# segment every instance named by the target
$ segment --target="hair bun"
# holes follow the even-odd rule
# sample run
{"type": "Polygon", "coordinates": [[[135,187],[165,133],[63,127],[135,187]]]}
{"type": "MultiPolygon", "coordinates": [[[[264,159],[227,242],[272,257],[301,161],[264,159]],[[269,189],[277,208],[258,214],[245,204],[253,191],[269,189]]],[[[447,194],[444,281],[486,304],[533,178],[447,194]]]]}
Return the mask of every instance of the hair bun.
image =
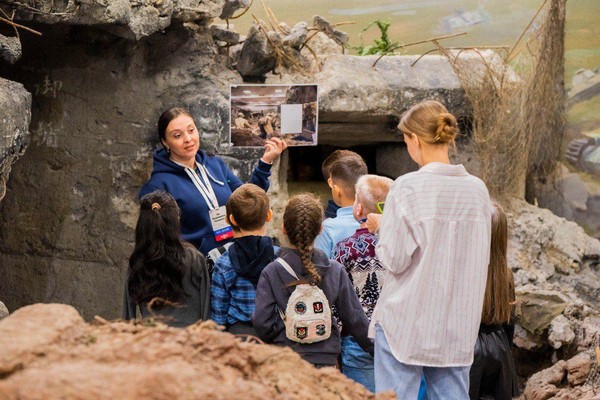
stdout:
{"type": "Polygon", "coordinates": [[[435,140],[436,143],[448,143],[453,141],[458,133],[458,125],[456,119],[453,114],[447,113],[440,113],[438,117],[437,124],[435,140]]]}

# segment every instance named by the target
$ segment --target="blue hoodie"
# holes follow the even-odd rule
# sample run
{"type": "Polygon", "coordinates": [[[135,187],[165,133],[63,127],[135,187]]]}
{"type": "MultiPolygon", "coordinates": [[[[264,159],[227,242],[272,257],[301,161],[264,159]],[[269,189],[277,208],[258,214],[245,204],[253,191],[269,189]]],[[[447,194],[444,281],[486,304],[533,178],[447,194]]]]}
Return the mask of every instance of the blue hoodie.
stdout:
{"type": "MultiPolygon", "coordinates": [[[[160,149],[154,152],[153,168],[150,180],[141,189],[138,196],[140,197],[157,190],[163,190],[171,194],[175,199],[181,211],[181,229],[182,239],[191,243],[199,249],[205,255],[211,250],[228,242],[227,240],[216,243],[209,216],[209,207],[185,171],[185,168],[171,161],[165,149],[160,149]]],[[[231,193],[244,183],[237,178],[221,158],[217,156],[210,156],[200,149],[196,155],[196,161],[203,165],[208,172],[210,182],[220,206],[226,205],[231,193]]],[[[253,173],[249,183],[255,184],[266,191],[268,190],[271,165],[260,160],[253,173]]]]}

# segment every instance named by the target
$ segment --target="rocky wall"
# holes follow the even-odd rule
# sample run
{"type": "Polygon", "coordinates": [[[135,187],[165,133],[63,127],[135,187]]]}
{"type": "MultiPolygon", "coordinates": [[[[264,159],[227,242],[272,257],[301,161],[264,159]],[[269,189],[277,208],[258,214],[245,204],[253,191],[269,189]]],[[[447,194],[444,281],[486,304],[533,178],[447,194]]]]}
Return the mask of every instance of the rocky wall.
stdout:
{"type": "MultiPolygon", "coordinates": [[[[87,319],[97,314],[112,318],[119,316],[124,273],[132,246],[133,232],[137,216],[137,191],[150,174],[152,149],[157,142],[155,127],[158,114],[170,106],[181,105],[192,111],[201,132],[203,148],[214,150],[227,132],[228,84],[241,81],[239,75],[227,69],[225,60],[218,55],[207,25],[171,26],[167,32],[132,42],[93,27],[30,25],[44,33],[44,37],[29,36],[23,39],[23,59],[8,70],[7,78],[21,83],[33,96],[30,145],[27,153],[14,166],[0,214],[0,291],[9,309],[36,302],[62,302],[74,305],[87,319]]],[[[253,151],[239,151],[232,165],[243,177],[257,156],[253,151]]]]}

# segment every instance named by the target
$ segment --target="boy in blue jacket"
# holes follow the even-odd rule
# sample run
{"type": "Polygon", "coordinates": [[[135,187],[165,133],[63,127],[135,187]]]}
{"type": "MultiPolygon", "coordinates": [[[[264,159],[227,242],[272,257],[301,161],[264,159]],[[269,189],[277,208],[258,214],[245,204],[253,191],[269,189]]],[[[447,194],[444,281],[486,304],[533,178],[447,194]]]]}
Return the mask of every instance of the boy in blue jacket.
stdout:
{"type": "Polygon", "coordinates": [[[272,238],[266,235],[266,223],[270,221],[272,216],[268,197],[264,190],[253,184],[244,184],[233,192],[226,206],[228,220],[238,231],[236,239],[228,249],[216,262],[214,270],[211,291],[211,319],[224,326],[229,333],[239,334],[256,335],[251,320],[251,316],[255,309],[256,286],[261,273],[265,266],[274,260],[277,248],[273,246],[272,238]]]}

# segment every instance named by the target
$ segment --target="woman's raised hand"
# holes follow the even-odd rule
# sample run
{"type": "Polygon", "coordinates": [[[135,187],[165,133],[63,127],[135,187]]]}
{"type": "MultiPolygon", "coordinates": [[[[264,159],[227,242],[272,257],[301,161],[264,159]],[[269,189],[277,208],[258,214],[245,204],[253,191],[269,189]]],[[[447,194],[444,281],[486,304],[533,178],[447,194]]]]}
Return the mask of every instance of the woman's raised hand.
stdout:
{"type": "Polygon", "coordinates": [[[261,160],[271,165],[275,159],[276,160],[284,150],[288,147],[286,142],[282,139],[273,137],[273,138],[266,140],[264,147],[265,147],[265,152],[261,160]]]}

